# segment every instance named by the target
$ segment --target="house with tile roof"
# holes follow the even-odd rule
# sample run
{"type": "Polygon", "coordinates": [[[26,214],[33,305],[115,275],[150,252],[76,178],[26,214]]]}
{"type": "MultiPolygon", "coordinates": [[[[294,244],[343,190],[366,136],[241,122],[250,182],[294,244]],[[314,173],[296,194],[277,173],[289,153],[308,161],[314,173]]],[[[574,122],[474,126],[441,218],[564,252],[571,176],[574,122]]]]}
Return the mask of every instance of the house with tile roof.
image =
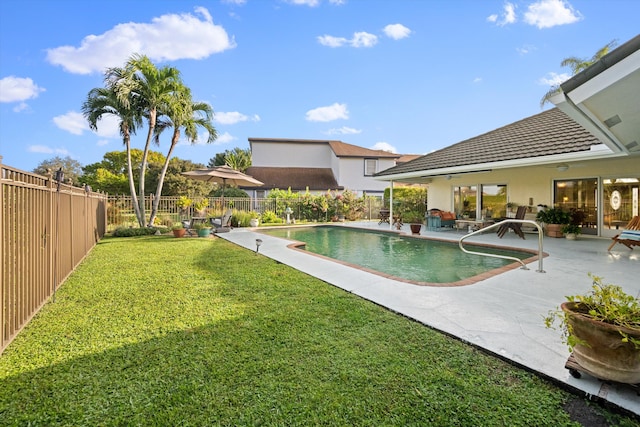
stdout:
{"type": "Polygon", "coordinates": [[[475,137],[460,142],[376,174],[377,179],[393,183],[423,183],[428,185],[428,207],[451,211],[477,219],[504,215],[507,203],[527,206],[531,213],[535,213],[538,205],[556,206],[576,213],[583,233],[602,236],[614,236],[639,212],[640,186],[640,60],[640,35],[611,52],[593,65],[564,83],[551,100],[557,107],[475,137]]]}
{"type": "Polygon", "coordinates": [[[248,138],[252,155],[252,166],[245,172],[265,184],[261,187],[246,189],[256,197],[265,197],[270,189],[290,189],[295,192],[303,192],[308,190],[313,193],[322,193],[328,190],[350,190],[358,194],[381,195],[389,184],[373,179],[374,174],[397,165],[399,160],[408,160],[417,156],[409,157],[381,150],[373,150],[334,140],[285,139],[269,138],[248,138]]]}

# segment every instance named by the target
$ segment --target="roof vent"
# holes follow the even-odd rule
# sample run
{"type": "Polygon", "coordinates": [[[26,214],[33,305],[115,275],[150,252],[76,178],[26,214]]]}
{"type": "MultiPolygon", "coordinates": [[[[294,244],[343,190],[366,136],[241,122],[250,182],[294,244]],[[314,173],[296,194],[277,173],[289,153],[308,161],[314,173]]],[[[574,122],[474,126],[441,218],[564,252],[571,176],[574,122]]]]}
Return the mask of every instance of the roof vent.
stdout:
{"type": "Polygon", "coordinates": [[[631,151],[640,151],[640,145],[637,141],[633,141],[625,145],[628,150],[631,151]]]}
{"type": "Polygon", "coordinates": [[[618,115],[615,115],[605,120],[604,123],[608,128],[610,128],[618,124],[622,121],[618,115]]]}

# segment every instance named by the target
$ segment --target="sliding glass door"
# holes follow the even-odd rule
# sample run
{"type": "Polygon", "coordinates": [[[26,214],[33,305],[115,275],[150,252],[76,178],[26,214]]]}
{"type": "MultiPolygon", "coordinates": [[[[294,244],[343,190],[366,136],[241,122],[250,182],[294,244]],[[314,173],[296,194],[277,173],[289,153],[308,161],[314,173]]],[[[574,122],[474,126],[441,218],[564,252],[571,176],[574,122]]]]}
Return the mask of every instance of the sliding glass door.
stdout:
{"type": "Polygon", "coordinates": [[[603,180],[603,227],[602,236],[609,236],[618,234],[620,229],[624,229],[631,218],[639,214],[639,195],[640,179],[636,177],[622,177],[620,178],[603,180]]]}
{"type": "Polygon", "coordinates": [[[554,196],[555,206],[571,213],[572,220],[581,227],[583,234],[597,235],[598,209],[598,182],[597,178],[585,178],[587,179],[565,180],[559,180],[554,182],[554,196]]]}

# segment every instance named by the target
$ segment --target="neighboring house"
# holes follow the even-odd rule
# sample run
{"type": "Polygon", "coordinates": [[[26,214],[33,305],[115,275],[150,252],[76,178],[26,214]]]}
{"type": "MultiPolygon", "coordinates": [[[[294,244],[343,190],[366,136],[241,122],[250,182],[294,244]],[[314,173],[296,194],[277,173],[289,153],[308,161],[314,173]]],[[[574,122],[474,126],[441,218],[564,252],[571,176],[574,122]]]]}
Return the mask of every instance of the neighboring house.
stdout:
{"type": "Polygon", "coordinates": [[[244,189],[256,197],[265,197],[271,189],[291,190],[297,192],[309,191],[316,194],[332,190],[349,190],[361,195],[365,193],[369,195],[382,195],[388,184],[374,179],[373,174],[397,165],[401,155],[379,150],[373,150],[333,140],[280,139],[272,138],[249,138],[250,148],[252,155],[252,166],[245,172],[264,183],[262,187],[244,189]]]}
{"type": "Polygon", "coordinates": [[[640,35],[619,47],[590,67],[561,85],[561,92],[551,99],[558,107],[458,143],[376,174],[376,178],[384,181],[428,184],[428,207],[465,213],[477,218],[488,215],[499,216],[495,211],[495,200],[529,206],[533,213],[539,204],[560,206],[568,210],[576,210],[583,214],[582,227],[584,233],[605,236],[617,234],[638,211],[640,180],[640,89],[640,35]]]}

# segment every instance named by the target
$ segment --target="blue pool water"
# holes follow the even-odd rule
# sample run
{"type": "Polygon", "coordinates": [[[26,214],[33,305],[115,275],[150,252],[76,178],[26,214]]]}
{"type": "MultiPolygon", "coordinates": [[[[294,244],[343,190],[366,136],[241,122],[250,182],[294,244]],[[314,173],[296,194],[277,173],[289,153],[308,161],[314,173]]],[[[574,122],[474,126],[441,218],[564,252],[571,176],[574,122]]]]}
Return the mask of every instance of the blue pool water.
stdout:
{"type": "MultiPolygon", "coordinates": [[[[261,230],[264,234],[304,242],[306,250],[318,254],[393,276],[417,282],[444,283],[455,282],[513,263],[513,261],[467,254],[460,250],[458,244],[410,237],[392,233],[333,226],[318,226],[314,227],[285,228],[261,230]]],[[[530,253],[483,247],[480,251],[511,256],[521,259],[532,257],[530,253]]]]}

